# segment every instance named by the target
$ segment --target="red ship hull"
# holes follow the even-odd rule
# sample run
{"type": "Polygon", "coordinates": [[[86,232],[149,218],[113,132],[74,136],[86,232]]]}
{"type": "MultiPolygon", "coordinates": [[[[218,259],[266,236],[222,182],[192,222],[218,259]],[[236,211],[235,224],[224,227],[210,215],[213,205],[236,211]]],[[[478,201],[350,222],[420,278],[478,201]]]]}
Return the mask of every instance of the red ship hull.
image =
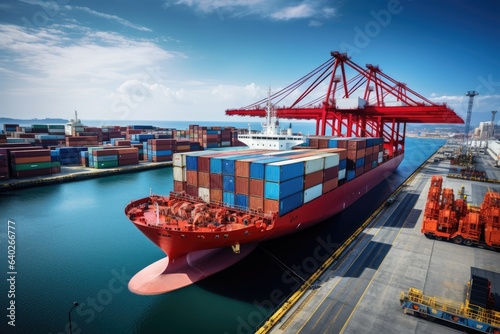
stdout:
{"type": "MultiPolygon", "coordinates": [[[[280,217],[276,217],[270,225],[257,226],[252,224],[243,228],[239,228],[229,231],[197,232],[193,231],[165,229],[161,226],[130,218],[139,230],[167,254],[168,260],[164,259],[144,269],[135,276],[129,283],[129,290],[139,294],[155,294],[171,291],[190,284],[221,270],[237,262],[250,252],[257,243],[291,234],[312,226],[327,219],[342,211],[358,200],[394,172],[403,159],[403,153],[387,161],[325,194],[280,217]],[[244,250],[239,254],[226,255],[214,262],[217,266],[207,266],[207,258],[211,250],[225,248],[231,252],[231,246],[236,252],[235,245],[239,253],[240,247],[244,250]],[[192,254],[202,254],[197,257],[192,254]]],[[[130,203],[125,209],[126,214],[139,205],[150,202],[150,196],[130,203]]]]}

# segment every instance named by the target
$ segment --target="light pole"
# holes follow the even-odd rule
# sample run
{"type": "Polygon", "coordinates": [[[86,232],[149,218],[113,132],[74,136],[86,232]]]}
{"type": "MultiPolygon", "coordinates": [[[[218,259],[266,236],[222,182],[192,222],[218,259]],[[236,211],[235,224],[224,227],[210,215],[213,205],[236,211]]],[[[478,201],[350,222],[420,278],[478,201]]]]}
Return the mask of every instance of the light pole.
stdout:
{"type": "Polygon", "coordinates": [[[72,310],[80,304],[77,302],[73,302],[73,305],[68,314],[69,322],[69,330],[70,334],[72,334],[72,329],[71,314],[72,310]]]}

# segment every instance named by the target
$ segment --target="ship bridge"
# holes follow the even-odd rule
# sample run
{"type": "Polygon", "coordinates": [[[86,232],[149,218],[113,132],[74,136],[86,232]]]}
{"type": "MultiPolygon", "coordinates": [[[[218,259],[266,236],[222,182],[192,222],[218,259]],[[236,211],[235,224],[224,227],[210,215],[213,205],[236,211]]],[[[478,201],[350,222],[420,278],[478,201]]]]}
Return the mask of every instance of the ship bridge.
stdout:
{"type": "Polygon", "coordinates": [[[266,103],[271,100],[277,116],[282,119],[314,120],[316,124],[316,135],[328,135],[342,137],[384,137],[384,147],[391,157],[404,150],[404,141],[407,123],[419,123],[464,124],[464,120],[445,104],[439,104],[429,100],[411,89],[407,85],[388,76],[377,65],[367,64],[364,68],[353,62],[347,54],[336,51],[331,52],[331,58],[301,78],[281,90],[242,108],[225,110],[227,115],[266,117],[266,103]],[[301,95],[293,100],[290,96],[297,96],[297,91],[301,95]]]}

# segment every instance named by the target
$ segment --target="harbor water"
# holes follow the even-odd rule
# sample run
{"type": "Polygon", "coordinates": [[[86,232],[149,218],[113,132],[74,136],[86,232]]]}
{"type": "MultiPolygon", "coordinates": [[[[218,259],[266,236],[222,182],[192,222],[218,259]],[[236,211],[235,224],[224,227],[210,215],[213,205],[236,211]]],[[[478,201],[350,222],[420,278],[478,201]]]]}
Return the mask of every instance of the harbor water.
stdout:
{"type": "Polygon", "coordinates": [[[0,308],[3,312],[0,333],[70,333],[70,316],[72,333],[251,333],[319,264],[321,259],[331,252],[353,231],[414,171],[446,142],[439,139],[406,138],[405,158],[397,171],[361,200],[337,216],[303,232],[276,240],[265,242],[247,257],[235,265],[196,284],[170,293],[154,296],[138,296],[127,290],[127,282],[136,272],[164,256],[163,252],[139,232],[124,214],[124,207],[132,200],[147,196],[150,192],[166,194],[173,189],[172,168],[168,167],[159,169],[19,190],[0,193],[0,272],[2,276],[0,308]],[[8,241],[15,239],[15,255],[9,258],[8,241]],[[69,315],[74,301],[79,303],[69,315]],[[9,260],[15,260],[14,266],[10,268],[9,260]]]}

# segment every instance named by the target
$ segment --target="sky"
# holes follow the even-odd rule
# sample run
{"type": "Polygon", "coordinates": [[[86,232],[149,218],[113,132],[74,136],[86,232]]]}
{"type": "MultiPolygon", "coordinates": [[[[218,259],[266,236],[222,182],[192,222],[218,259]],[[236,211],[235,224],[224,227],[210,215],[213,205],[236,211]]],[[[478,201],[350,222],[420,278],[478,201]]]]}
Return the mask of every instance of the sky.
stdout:
{"type": "Polygon", "coordinates": [[[140,1],[124,0],[4,0],[0,5],[0,116],[25,119],[51,117],[72,118],[76,109],[81,120],[166,120],[229,121],[224,110],[242,107],[266,97],[268,89],[276,91],[294,82],[329,59],[331,51],[346,52],[358,65],[375,64],[386,74],[434,102],[446,103],[465,119],[469,98],[465,95],[468,90],[480,93],[474,99],[472,124],[491,120],[491,110],[500,110],[500,24],[500,1],[424,0],[147,0],[140,1]]]}

